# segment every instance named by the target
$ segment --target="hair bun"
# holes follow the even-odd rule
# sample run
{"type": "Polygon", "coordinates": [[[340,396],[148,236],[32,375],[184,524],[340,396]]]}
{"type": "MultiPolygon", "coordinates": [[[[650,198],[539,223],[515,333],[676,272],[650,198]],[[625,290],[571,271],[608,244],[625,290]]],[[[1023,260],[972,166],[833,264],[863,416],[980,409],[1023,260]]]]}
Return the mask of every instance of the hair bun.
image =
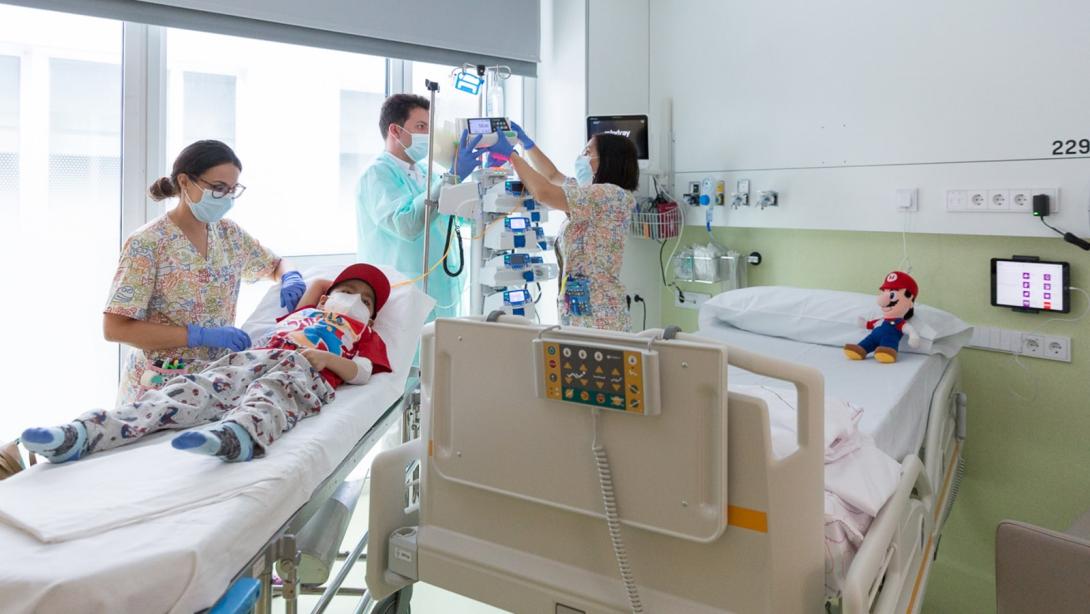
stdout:
{"type": "Polygon", "coordinates": [[[153,200],[158,201],[177,195],[178,191],[172,179],[168,177],[161,177],[150,186],[149,193],[153,200]]]}

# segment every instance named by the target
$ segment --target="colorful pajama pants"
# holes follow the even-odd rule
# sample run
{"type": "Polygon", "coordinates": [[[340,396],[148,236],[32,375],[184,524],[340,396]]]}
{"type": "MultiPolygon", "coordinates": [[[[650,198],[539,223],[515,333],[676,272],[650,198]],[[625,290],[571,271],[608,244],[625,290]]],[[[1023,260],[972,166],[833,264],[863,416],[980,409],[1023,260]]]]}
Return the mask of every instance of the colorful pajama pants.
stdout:
{"type": "Polygon", "coordinates": [[[335,397],[333,389],[299,352],[280,349],[257,349],[229,354],[210,364],[199,373],[183,375],[173,378],[157,390],[148,390],[138,401],[122,405],[111,411],[95,410],[78,417],[87,429],[88,452],[101,451],[132,443],[144,436],[161,430],[182,429],[218,421],[232,421],[243,427],[255,441],[255,456],[264,454],[263,449],[291,429],[300,420],[315,414],[335,397]]]}

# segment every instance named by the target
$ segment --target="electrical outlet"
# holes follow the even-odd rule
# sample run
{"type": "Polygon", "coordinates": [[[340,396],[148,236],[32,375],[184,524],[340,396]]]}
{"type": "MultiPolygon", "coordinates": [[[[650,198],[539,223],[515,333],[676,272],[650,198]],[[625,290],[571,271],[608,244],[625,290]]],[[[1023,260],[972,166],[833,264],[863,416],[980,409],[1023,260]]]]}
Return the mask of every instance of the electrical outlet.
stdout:
{"type": "Polygon", "coordinates": [[[698,310],[702,304],[711,298],[711,295],[694,292],[683,291],[684,301],[682,301],[681,297],[675,294],[675,306],[680,308],[698,310]]]}
{"type": "Polygon", "coordinates": [[[1015,212],[1032,213],[1032,200],[1033,190],[1021,188],[1010,190],[1010,210],[1015,212]]]}
{"type": "Polygon", "coordinates": [[[1008,211],[1011,209],[1010,204],[1010,194],[1008,191],[1000,190],[989,190],[988,195],[987,207],[991,210],[1002,211],[1008,211]]]}
{"type": "Polygon", "coordinates": [[[982,211],[987,209],[988,197],[988,192],[984,190],[968,190],[966,193],[966,210],[973,211],[982,211]]]}
{"type": "Polygon", "coordinates": [[[1045,339],[1044,335],[1030,334],[1022,335],[1021,355],[1040,358],[1044,356],[1045,339]]]}
{"type": "Polygon", "coordinates": [[[1071,362],[1071,342],[1069,337],[1059,336],[1047,336],[1044,338],[1043,351],[1043,357],[1048,359],[1067,362],[1071,362]]]}

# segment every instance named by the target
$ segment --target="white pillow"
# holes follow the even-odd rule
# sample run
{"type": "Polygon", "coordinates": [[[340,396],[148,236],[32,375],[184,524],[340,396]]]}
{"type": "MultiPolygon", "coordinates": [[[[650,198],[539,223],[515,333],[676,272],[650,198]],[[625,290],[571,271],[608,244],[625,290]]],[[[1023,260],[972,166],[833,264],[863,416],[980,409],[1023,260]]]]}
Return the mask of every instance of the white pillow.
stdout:
{"type": "MultiPolygon", "coordinates": [[[[822,345],[839,346],[849,343],[857,343],[869,333],[858,324],[858,317],[870,319],[881,317],[877,302],[877,293],[873,294],[776,286],[758,286],[725,292],[705,302],[701,309],[701,322],[714,319],[746,331],[822,345]]],[[[920,348],[909,348],[907,342],[900,345],[902,351],[953,357],[968,343],[972,335],[972,327],[950,313],[918,303],[910,322],[921,338],[920,348]]]]}
{"type": "MultiPolygon", "coordinates": [[[[414,285],[404,285],[392,289],[387,301],[375,317],[374,328],[386,343],[391,366],[396,367],[406,363],[405,354],[410,361],[415,352],[417,337],[436,302],[414,285]]],[[[274,284],[269,289],[255,310],[240,328],[248,333],[255,344],[276,324],[276,319],[287,312],[280,306],[280,284],[274,284]]],[[[332,280],[348,265],[338,264],[311,268],[300,272],[307,283],[317,278],[332,280]]],[[[376,265],[385,273],[392,285],[408,280],[403,274],[388,266],[376,265]]]]}

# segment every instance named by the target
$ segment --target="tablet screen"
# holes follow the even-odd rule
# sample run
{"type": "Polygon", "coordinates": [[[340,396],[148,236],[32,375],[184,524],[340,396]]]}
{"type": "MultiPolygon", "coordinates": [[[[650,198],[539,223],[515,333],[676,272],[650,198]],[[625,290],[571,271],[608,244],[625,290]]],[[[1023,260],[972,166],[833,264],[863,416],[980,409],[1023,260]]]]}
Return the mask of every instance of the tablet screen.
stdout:
{"type": "Polygon", "coordinates": [[[1004,259],[992,259],[992,304],[1020,309],[1053,311],[1065,313],[1069,311],[1069,264],[1065,262],[1039,262],[1004,259]]]}

